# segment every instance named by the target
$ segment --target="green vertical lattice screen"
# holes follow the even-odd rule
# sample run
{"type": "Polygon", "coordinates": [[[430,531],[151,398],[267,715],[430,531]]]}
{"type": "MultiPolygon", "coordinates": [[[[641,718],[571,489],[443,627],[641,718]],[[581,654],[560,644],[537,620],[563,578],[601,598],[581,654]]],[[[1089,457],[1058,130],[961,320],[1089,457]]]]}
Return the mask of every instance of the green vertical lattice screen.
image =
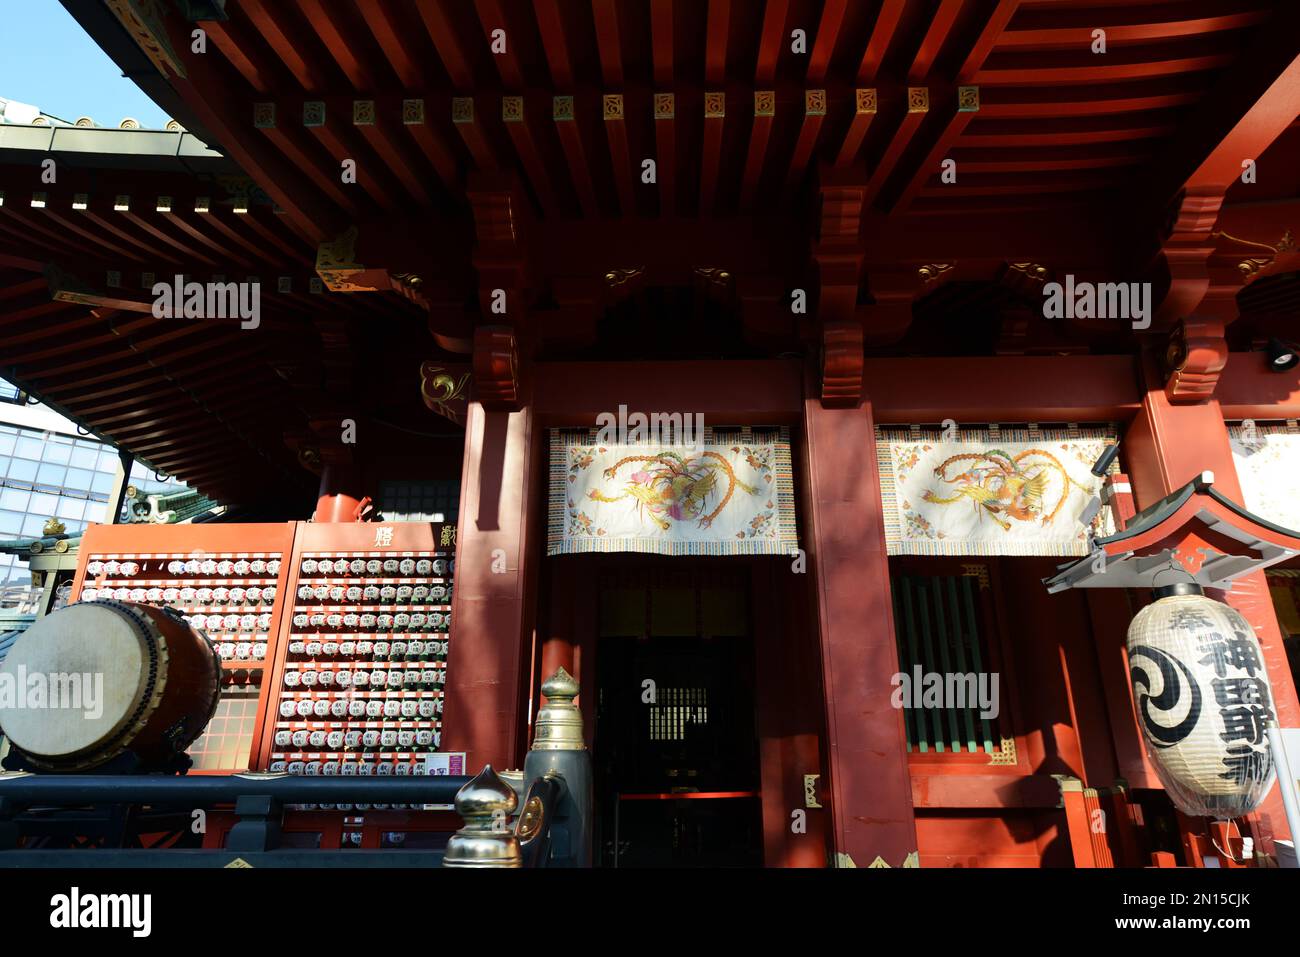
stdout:
{"type": "MultiPolygon", "coordinates": [[[[911,676],[918,664],[925,673],[987,674],[997,667],[989,655],[988,637],[981,630],[979,579],[969,576],[927,576],[895,574],[892,579],[895,628],[900,671],[911,676]]],[[[999,717],[982,717],[979,705],[968,701],[966,706],[926,707],[904,707],[908,751],[999,754],[1003,738],[999,717]]]]}

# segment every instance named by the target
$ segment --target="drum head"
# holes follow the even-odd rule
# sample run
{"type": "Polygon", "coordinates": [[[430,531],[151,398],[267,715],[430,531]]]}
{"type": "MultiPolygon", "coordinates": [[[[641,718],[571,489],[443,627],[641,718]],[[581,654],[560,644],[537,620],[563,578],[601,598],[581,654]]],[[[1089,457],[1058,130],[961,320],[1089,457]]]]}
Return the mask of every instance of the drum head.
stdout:
{"type": "Polygon", "coordinates": [[[0,726],[16,747],[36,757],[52,760],[69,759],[112,743],[135,718],[149,689],[153,643],[146,625],[109,603],[76,603],[37,621],[17,639],[0,668],[0,726]]]}

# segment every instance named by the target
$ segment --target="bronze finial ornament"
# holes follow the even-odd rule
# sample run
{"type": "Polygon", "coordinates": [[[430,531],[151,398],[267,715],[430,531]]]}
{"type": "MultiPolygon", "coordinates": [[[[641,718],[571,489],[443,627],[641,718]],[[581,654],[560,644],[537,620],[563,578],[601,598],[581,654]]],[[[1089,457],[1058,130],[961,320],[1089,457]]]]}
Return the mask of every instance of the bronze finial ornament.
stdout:
{"type": "Polygon", "coordinates": [[[561,666],[542,685],[542,692],[547,702],[538,712],[535,734],[532,751],[585,751],[582,714],[572,700],[580,693],[580,684],[561,666]]]}
{"type": "Polygon", "coordinates": [[[480,773],[458,791],[454,800],[456,809],[466,824],[449,839],[443,861],[443,867],[484,868],[491,867],[522,868],[522,856],[518,840],[510,823],[510,817],[518,805],[518,794],[487,764],[480,773]]]}

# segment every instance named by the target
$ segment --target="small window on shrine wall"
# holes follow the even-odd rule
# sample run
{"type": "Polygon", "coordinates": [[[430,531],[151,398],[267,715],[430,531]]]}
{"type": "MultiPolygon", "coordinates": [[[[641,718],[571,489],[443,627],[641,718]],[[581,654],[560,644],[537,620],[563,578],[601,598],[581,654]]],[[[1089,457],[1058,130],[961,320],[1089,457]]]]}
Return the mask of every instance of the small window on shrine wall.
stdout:
{"type": "Polygon", "coordinates": [[[908,750],[913,757],[974,755],[981,764],[1017,764],[1016,748],[1009,704],[1011,695],[997,623],[995,593],[989,565],[978,560],[897,558],[891,560],[891,580],[899,672],[894,679],[893,702],[903,710],[908,750]]]}

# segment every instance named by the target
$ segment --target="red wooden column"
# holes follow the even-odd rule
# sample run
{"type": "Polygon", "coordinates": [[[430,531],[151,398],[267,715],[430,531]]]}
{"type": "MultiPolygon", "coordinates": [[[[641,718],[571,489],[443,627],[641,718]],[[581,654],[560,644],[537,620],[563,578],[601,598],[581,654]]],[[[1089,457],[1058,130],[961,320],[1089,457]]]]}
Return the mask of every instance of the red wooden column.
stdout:
{"type": "Polygon", "coordinates": [[[340,523],[357,521],[357,511],[363,501],[361,469],[354,465],[338,465],[327,462],[323,466],[314,521],[322,523],[340,523]]]}
{"type": "Polygon", "coordinates": [[[817,598],[834,850],[839,865],[865,867],[880,857],[887,865],[898,868],[917,847],[902,712],[891,705],[892,677],[898,670],[875,447],[873,415],[869,399],[851,408],[827,409],[816,394],[807,394],[804,403],[806,525],[804,539],[817,598]]]}
{"type": "Polygon", "coordinates": [[[452,635],[448,661],[442,750],[467,752],[467,771],[474,774],[487,762],[499,769],[522,767],[525,715],[521,709],[526,698],[533,622],[532,565],[541,553],[530,518],[544,512],[535,497],[542,486],[538,473],[543,461],[529,401],[522,401],[519,411],[488,411],[476,400],[468,408],[457,541],[452,635]]]}
{"type": "MultiPolygon", "coordinates": [[[[1219,403],[1216,399],[1187,404],[1172,404],[1153,371],[1148,369],[1148,389],[1141,408],[1125,439],[1125,464],[1132,478],[1137,507],[1144,509],[1170,492],[1186,484],[1202,471],[1213,470],[1216,488],[1233,500],[1242,503],[1242,494],[1231,453],[1226,426],[1219,403]]],[[[1258,635],[1273,691],[1276,712],[1282,727],[1300,727],[1300,710],[1281,635],[1263,572],[1257,572],[1236,581],[1224,599],[1246,617],[1258,635]]],[[[1290,836],[1279,793],[1275,787],[1259,812],[1262,836],[1269,851],[1272,838],[1290,836]]]]}

